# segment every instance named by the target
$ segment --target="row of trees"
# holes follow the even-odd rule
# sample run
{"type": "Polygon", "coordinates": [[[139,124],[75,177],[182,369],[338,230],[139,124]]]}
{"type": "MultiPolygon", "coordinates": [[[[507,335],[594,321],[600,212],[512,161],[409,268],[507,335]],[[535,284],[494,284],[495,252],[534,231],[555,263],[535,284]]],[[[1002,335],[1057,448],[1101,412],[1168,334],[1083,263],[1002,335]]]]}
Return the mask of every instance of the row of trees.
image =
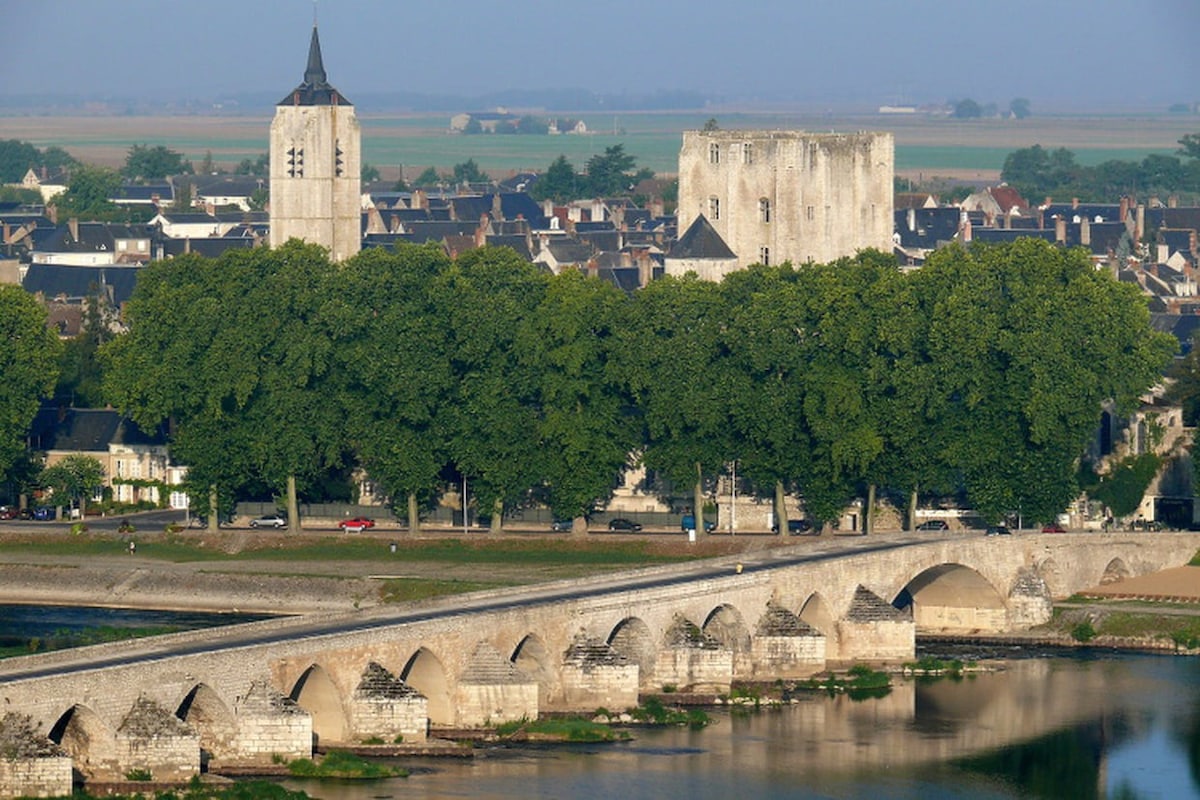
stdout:
{"type": "Polygon", "coordinates": [[[1090,167],[1079,164],[1074,153],[1066,148],[1046,149],[1036,145],[1014,151],[1006,157],[1001,172],[1001,178],[1032,202],[1040,202],[1043,197],[1077,198],[1090,202],[1112,202],[1113,198],[1125,195],[1140,196],[1155,193],[1167,194],[1178,193],[1200,198],[1200,134],[1191,134],[1178,140],[1181,146],[1176,155],[1151,154],[1139,161],[1109,160],[1090,167]]]}
{"type": "Polygon", "coordinates": [[[580,517],[608,498],[631,452],[677,487],[691,487],[702,510],[706,484],[735,459],[739,474],[781,505],[784,492],[800,492],[815,520],[834,520],[851,497],[882,487],[914,499],[918,489],[961,490],[989,518],[1020,510],[1029,519],[1050,520],[1077,492],[1075,465],[1108,398],[1127,404],[1158,378],[1174,341],[1151,330],[1144,301],[1135,290],[1091,269],[1086,255],[1027,239],[1004,247],[939,250],[922,270],[905,275],[888,255],[869,252],[828,265],[755,267],[719,283],[665,277],[631,296],[575,271],[548,277],[506,249],[477,249],[451,262],[436,246],[364,251],[341,265],[331,265],[322,249],[293,242],[279,249],[234,250],[214,261],[191,255],[147,267],[128,306],[129,333],[104,346],[106,396],[147,428],[172,419],[176,454],[190,466],[195,492],[226,506],[240,489],[257,479],[285,494],[294,521],[297,497],[329,470],[360,463],[393,498],[407,498],[410,522],[450,476],[466,476],[497,526],[505,508],[539,497],[561,516],[580,517]]]}

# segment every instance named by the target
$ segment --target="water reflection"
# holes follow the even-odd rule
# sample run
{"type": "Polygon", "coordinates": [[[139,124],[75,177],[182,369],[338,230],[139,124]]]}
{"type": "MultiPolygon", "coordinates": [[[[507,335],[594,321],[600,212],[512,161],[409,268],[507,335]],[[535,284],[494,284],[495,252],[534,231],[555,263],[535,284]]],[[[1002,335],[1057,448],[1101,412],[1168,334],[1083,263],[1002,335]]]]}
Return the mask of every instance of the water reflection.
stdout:
{"type": "Polygon", "coordinates": [[[1091,660],[1039,659],[1009,662],[1003,671],[952,682],[906,682],[884,698],[854,702],[845,697],[809,696],[793,707],[747,714],[719,714],[717,724],[705,730],[642,731],[632,743],[606,746],[485,750],[471,762],[421,761],[399,762],[418,769],[410,778],[357,786],[288,782],[326,800],[363,800],[387,797],[589,798],[696,797],[870,798],[877,800],[904,798],[1200,798],[1200,685],[1194,660],[1157,657],[1116,657],[1091,660]]]}

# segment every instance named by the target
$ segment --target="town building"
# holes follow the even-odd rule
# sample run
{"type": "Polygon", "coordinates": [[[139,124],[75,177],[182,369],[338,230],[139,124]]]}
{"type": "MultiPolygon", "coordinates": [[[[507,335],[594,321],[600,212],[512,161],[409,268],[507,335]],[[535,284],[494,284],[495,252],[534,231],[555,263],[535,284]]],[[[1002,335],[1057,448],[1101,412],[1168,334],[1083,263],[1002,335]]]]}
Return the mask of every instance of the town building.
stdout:
{"type": "MultiPolygon", "coordinates": [[[[735,257],[737,269],[754,264],[829,262],[867,248],[892,251],[893,209],[894,141],[891,133],[818,134],[799,131],[709,130],[684,132],[679,161],[679,191],[678,214],[680,230],[686,230],[702,215],[735,257]]],[[[688,270],[691,259],[667,259],[667,274],[681,274],[688,270]]]]}
{"type": "Polygon", "coordinates": [[[327,247],[333,261],[342,261],[357,253],[361,246],[361,133],[353,105],[335,88],[329,84],[323,62],[317,29],[314,24],[303,82],[278,103],[270,131],[270,245],[277,248],[293,237],[327,247]]]}

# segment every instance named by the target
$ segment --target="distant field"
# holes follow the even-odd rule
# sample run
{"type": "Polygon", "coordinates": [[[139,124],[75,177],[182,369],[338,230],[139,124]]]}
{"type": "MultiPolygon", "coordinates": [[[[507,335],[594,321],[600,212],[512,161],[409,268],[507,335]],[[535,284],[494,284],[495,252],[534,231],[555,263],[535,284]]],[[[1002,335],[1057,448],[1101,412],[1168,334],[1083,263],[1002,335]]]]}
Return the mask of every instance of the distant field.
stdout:
{"type": "MultiPolygon", "coordinates": [[[[674,173],[683,130],[700,128],[711,115],[726,129],[801,129],[815,131],[886,130],[895,134],[897,173],[912,177],[955,177],[995,181],[1007,153],[1034,144],[1072,149],[1082,164],[1092,165],[1108,159],[1138,160],[1151,153],[1173,154],[1180,136],[1200,130],[1200,118],[1184,115],[1035,117],[1025,120],[980,120],[968,122],[914,115],[831,116],[776,113],[647,113],[579,114],[593,133],[583,136],[465,136],[448,134],[449,115],[363,114],[364,159],[393,178],[402,166],[410,178],[429,165],[444,169],[472,158],[484,169],[498,175],[526,169],[542,170],[561,153],[579,169],[589,158],[620,142],[639,164],[660,173],[674,173]]],[[[59,144],[83,160],[117,166],[133,143],[166,145],[198,163],[209,150],[218,164],[231,165],[267,151],[269,116],[255,117],[0,117],[0,137],[27,140],[40,147],[59,144]]]]}

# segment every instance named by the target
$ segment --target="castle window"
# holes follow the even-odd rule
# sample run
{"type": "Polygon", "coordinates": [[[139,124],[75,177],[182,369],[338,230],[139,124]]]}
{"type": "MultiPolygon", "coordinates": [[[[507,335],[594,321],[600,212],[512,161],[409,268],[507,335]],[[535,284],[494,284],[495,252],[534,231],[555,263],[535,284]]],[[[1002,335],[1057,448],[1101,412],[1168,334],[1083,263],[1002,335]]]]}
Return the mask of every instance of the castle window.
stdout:
{"type": "Polygon", "coordinates": [[[770,223],[771,219],[771,204],[768,198],[763,197],[758,200],[758,207],[759,221],[763,223],[770,223]]]}
{"type": "Polygon", "coordinates": [[[710,143],[709,148],[709,162],[712,164],[720,164],[720,145],[717,143],[710,143]]]}
{"type": "Polygon", "coordinates": [[[712,220],[720,220],[720,201],[718,197],[713,196],[709,198],[709,218],[712,220]]]}
{"type": "Polygon", "coordinates": [[[811,221],[814,219],[814,206],[808,205],[806,208],[805,214],[806,220],[811,221]]]}
{"type": "Polygon", "coordinates": [[[749,142],[744,142],[742,148],[743,163],[748,165],[754,163],[753,152],[753,144],[749,142]]]}
{"type": "Polygon", "coordinates": [[[770,264],[769,246],[759,246],[759,262],[764,266],[769,266],[770,264]]]}

